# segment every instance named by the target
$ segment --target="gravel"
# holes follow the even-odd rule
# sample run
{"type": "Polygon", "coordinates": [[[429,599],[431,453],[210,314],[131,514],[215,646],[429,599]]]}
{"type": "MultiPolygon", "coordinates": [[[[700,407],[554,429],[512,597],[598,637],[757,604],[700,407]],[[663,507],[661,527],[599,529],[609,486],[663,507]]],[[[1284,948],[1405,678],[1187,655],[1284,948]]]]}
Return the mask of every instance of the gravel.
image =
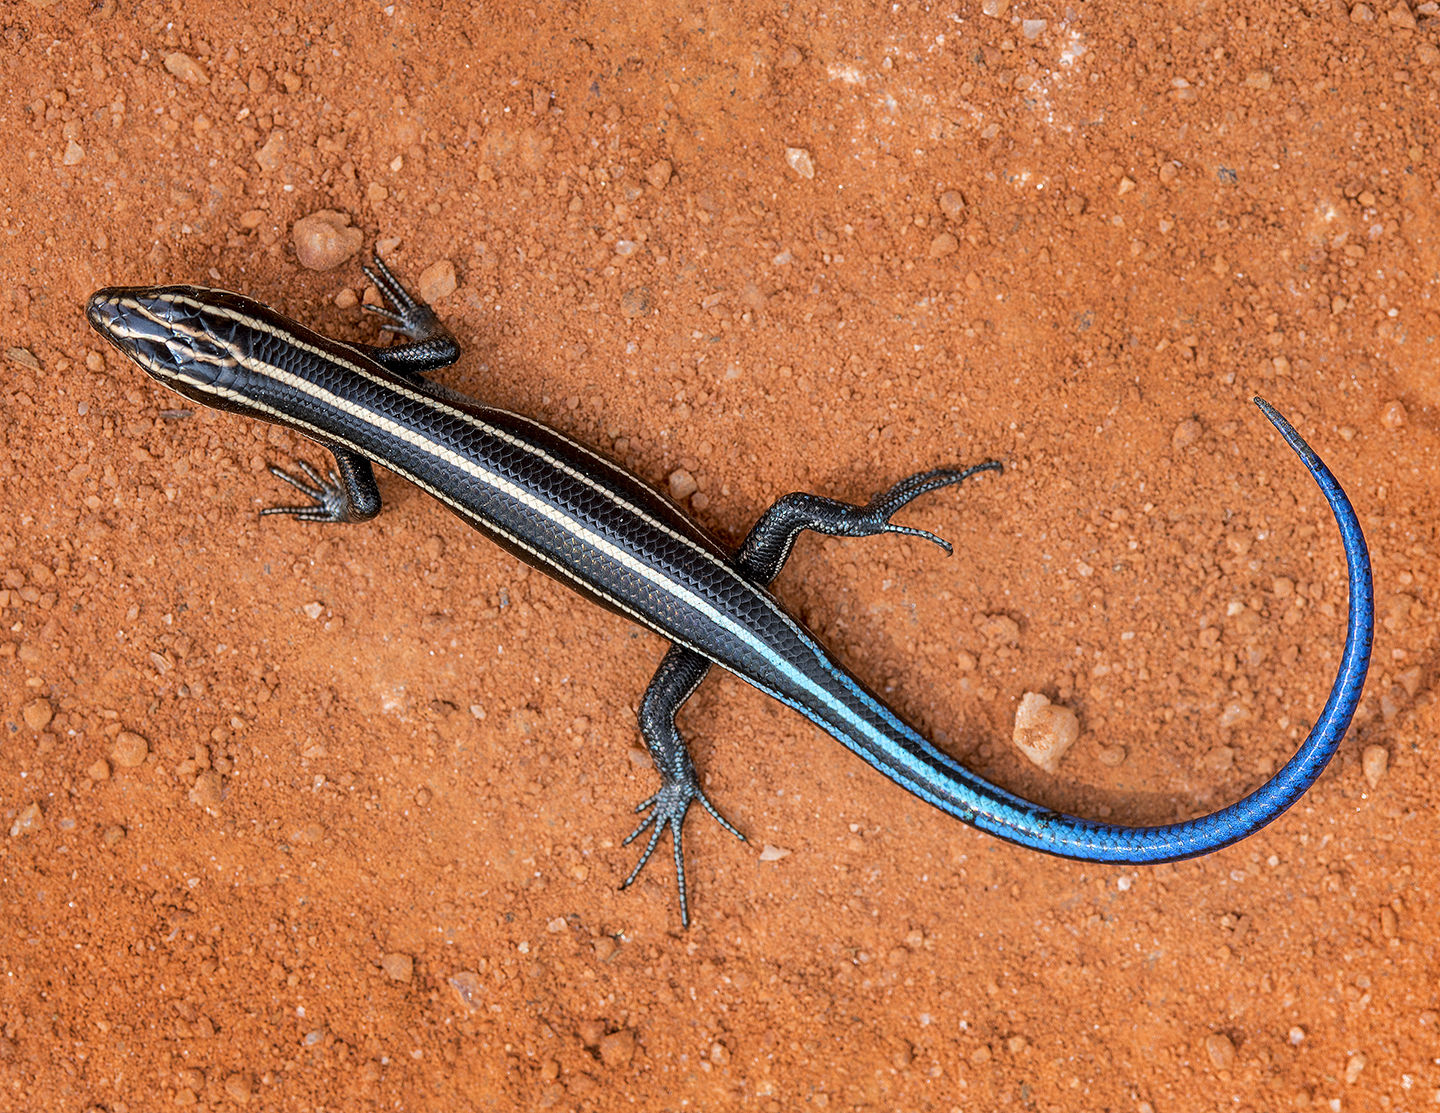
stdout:
{"type": "Polygon", "coordinates": [[[112,748],[112,758],[116,766],[124,768],[137,768],[144,763],[149,753],[149,745],[147,740],[134,732],[122,731],[117,735],[112,748]]]}
{"type": "Polygon", "coordinates": [[[22,718],[29,729],[36,732],[43,730],[51,721],[53,717],[53,709],[48,701],[44,699],[37,699],[23,706],[22,713],[22,718]]]}
{"type": "Polygon", "coordinates": [[[296,221],[292,228],[292,238],[298,262],[305,268],[318,271],[333,269],[354,256],[363,244],[363,234],[359,228],[350,227],[350,215],[332,210],[320,210],[296,221]]]}

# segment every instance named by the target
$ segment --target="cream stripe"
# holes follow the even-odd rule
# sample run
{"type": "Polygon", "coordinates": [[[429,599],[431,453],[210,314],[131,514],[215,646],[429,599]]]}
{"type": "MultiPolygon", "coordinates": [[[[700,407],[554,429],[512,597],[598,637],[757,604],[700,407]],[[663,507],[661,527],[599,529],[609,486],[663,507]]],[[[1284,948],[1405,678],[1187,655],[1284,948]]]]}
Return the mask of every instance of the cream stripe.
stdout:
{"type": "MultiPolygon", "coordinates": [[[[647,581],[754,650],[794,683],[840,714],[841,719],[853,718],[853,710],[769,648],[762,639],[656,568],[635,557],[530,492],[469,459],[407,427],[354,402],[338,396],[297,375],[242,354],[225,344],[248,371],[265,377],[365,423],[469,475],[539,514],[573,537],[647,581]]],[[[713,656],[662,629],[627,604],[576,575],[540,551],[401,468],[393,468],[451,508],[463,510],[465,519],[478,521],[572,580],[606,599],[649,628],[713,660],[713,656]]],[[[290,414],[278,411],[241,392],[192,378],[177,369],[165,368],[166,375],[279,418],[282,422],[313,431],[323,439],[339,441],[363,457],[372,455],[349,441],[290,414]]],[[[195,332],[156,320],[175,332],[195,338],[195,332]]],[[[764,685],[755,685],[768,694],[777,696],[764,685]]],[[[742,580],[754,592],[754,585],[742,580]]]]}
{"type": "Polygon", "coordinates": [[[834,696],[781,657],[770,651],[764,640],[650,564],[619,547],[531,492],[410,428],[351,401],[338,396],[301,377],[274,367],[266,373],[274,380],[321,403],[357,419],[469,475],[553,523],[556,527],[652,584],[766,658],[800,688],[805,689],[822,702],[843,711],[848,709],[835,703],[834,696]]]}
{"type": "MultiPolygon", "coordinates": [[[[601,597],[636,621],[664,637],[706,656],[702,650],[656,625],[646,616],[630,607],[627,603],[579,577],[566,567],[489,519],[483,517],[394,462],[385,459],[384,465],[438,500],[475,528],[494,533],[529,554],[559,577],[568,580],[601,597]]],[[[322,441],[335,442],[368,460],[370,455],[344,436],[325,430],[291,414],[275,409],[241,392],[187,376],[173,365],[156,360],[145,360],[146,369],[165,379],[187,384],[223,398],[243,403],[246,407],[270,416],[277,423],[294,427],[322,441]]],[[[177,333],[197,338],[196,332],[151,317],[136,303],[123,298],[122,303],[177,333]]],[[[112,325],[108,331],[128,339],[151,339],[147,334],[112,325]]]]}
{"type": "MultiPolygon", "coordinates": [[[[819,652],[812,639],[774,599],[711,550],[656,519],[601,482],[553,458],[540,447],[497,428],[466,411],[450,406],[435,396],[410,389],[392,377],[378,377],[361,363],[346,360],[303,340],[287,330],[253,316],[182,294],[165,294],[157,299],[179,304],[232,321],[277,338],[321,360],[342,366],[369,382],[465,422],[498,439],[528,453],[599,493],[602,497],[714,563],[781,621],[805,646],[819,652]]],[[[635,481],[629,472],[587,447],[522,415],[499,410],[495,411],[549,433],[626,481],[635,481]]],[[[278,369],[232,348],[235,357],[249,370],[272,377],[278,369]]],[[[137,304],[138,311],[160,325],[176,330],[174,323],[158,319],[137,304]]]]}
{"type": "MultiPolygon", "coordinates": [[[[294,333],[238,311],[177,294],[163,296],[159,299],[212,313],[284,340],[288,344],[328,362],[335,363],[371,382],[479,428],[483,432],[532,455],[569,476],[591,487],[604,497],[667,535],[713,558],[716,554],[627,501],[614,489],[550,456],[543,448],[487,423],[475,415],[450,405],[431,394],[414,390],[393,378],[377,376],[361,363],[346,360],[299,338],[294,333]]],[[[633,480],[632,476],[617,464],[584,445],[523,415],[491,407],[496,412],[551,434],[607,470],[627,480],[633,480]]],[[[353,345],[340,341],[331,341],[354,351],[353,345]]],[[[247,358],[237,353],[243,363],[247,358]]]]}

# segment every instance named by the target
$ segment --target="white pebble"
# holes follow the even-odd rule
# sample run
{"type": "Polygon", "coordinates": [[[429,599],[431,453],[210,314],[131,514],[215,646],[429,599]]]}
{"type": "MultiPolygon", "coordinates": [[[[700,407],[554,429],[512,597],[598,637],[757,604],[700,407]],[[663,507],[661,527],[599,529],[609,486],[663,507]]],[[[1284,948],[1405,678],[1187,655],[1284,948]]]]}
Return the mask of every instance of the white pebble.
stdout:
{"type": "Polygon", "coordinates": [[[10,837],[14,838],[28,834],[39,826],[42,814],[38,803],[32,803],[20,812],[9,830],[10,837]]]}
{"type": "Polygon", "coordinates": [[[1375,789],[1386,774],[1388,769],[1388,750],[1382,745],[1370,745],[1365,748],[1362,758],[1362,767],[1364,775],[1371,788],[1375,789]]]}
{"type": "Polygon", "coordinates": [[[801,177],[807,179],[813,179],[815,174],[814,166],[810,152],[802,148],[788,147],[785,152],[785,158],[788,165],[801,177]]]}
{"type": "Polygon", "coordinates": [[[1054,704],[1043,694],[1026,692],[1016,712],[1013,740],[1015,745],[1028,759],[1048,772],[1056,771],[1060,759],[1078,738],[1079,730],[1078,718],[1073,711],[1063,706],[1054,704]]]}

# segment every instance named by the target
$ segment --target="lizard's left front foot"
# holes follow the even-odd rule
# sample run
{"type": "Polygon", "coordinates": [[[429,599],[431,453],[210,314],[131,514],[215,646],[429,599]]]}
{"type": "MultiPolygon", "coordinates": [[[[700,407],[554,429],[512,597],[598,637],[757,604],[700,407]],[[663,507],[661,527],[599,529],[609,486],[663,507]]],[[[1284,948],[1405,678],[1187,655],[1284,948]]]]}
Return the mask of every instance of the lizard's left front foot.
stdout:
{"type": "Polygon", "coordinates": [[[307,483],[276,465],[268,465],[268,469],[275,477],[296,488],[313,501],[312,505],[296,506],[274,506],[261,509],[261,515],[286,514],[303,521],[318,522],[343,522],[351,520],[350,501],[339,476],[332,470],[325,478],[306,462],[299,460],[298,465],[311,482],[307,483]]]}
{"type": "Polygon", "coordinates": [[[672,836],[683,927],[689,927],[688,901],[683,858],[682,828],[690,803],[697,800],[722,827],[743,842],[746,837],[721,815],[699,787],[693,768],[686,768],[678,776],[664,775],[661,789],[636,807],[637,812],[654,808],[621,845],[629,845],[648,829],[650,836],[639,861],[620,886],[623,890],[633,883],[652,856],[664,828],[669,827],[672,836]]]}

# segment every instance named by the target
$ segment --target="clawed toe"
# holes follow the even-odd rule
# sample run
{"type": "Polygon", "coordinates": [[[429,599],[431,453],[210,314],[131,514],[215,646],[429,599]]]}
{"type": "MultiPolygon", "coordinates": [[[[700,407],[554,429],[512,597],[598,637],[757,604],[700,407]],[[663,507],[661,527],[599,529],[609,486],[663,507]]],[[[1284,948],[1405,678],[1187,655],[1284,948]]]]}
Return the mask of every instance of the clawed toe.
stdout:
{"type": "Polygon", "coordinates": [[[311,482],[306,482],[276,465],[268,465],[269,473],[293,487],[312,500],[311,504],[296,506],[275,506],[263,508],[260,512],[262,516],[278,514],[288,515],[302,521],[319,522],[339,522],[348,520],[350,501],[335,470],[328,471],[328,479],[306,462],[298,461],[297,466],[311,482]]]}
{"type": "Polygon", "coordinates": [[[381,329],[405,336],[413,340],[421,340],[433,334],[439,325],[433,311],[426,303],[416,299],[392,273],[377,253],[373,258],[373,267],[365,264],[361,269],[379,291],[387,304],[383,306],[364,304],[363,309],[382,319],[381,329]]]}
{"type": "Polygon", "coordinates": [[[628,888],[637,878],[654,853],[663,831],[668,827],[672,838],[683,927],[689,927],[688,897],[683,858],[683,824],[691,802],[698,800],[708,813],[726,830],[742,841],[746,841],[744,835],[725,819],[693,781],[676,779],[663,784],[661,789],[635,807],[637,812],[653,809],[621,843],[628,846],[648,830],[650,835],[637,863],[621,884],[620,889],[628,888]]]}
{"type": "Polygon", "coordinates": [[[907,477],[873,499],[865,508],[865,515],[870,526],[876,531],[917,537],[936,543],[949,554],[953,554],[953,545],[930,531],[896,524],[890,521],[891,516],[920,495],[960,482],[982,471],[1003,471],[1003,466],[997,461],[988,461],[963,469],[937,469],[907,477]]]}

